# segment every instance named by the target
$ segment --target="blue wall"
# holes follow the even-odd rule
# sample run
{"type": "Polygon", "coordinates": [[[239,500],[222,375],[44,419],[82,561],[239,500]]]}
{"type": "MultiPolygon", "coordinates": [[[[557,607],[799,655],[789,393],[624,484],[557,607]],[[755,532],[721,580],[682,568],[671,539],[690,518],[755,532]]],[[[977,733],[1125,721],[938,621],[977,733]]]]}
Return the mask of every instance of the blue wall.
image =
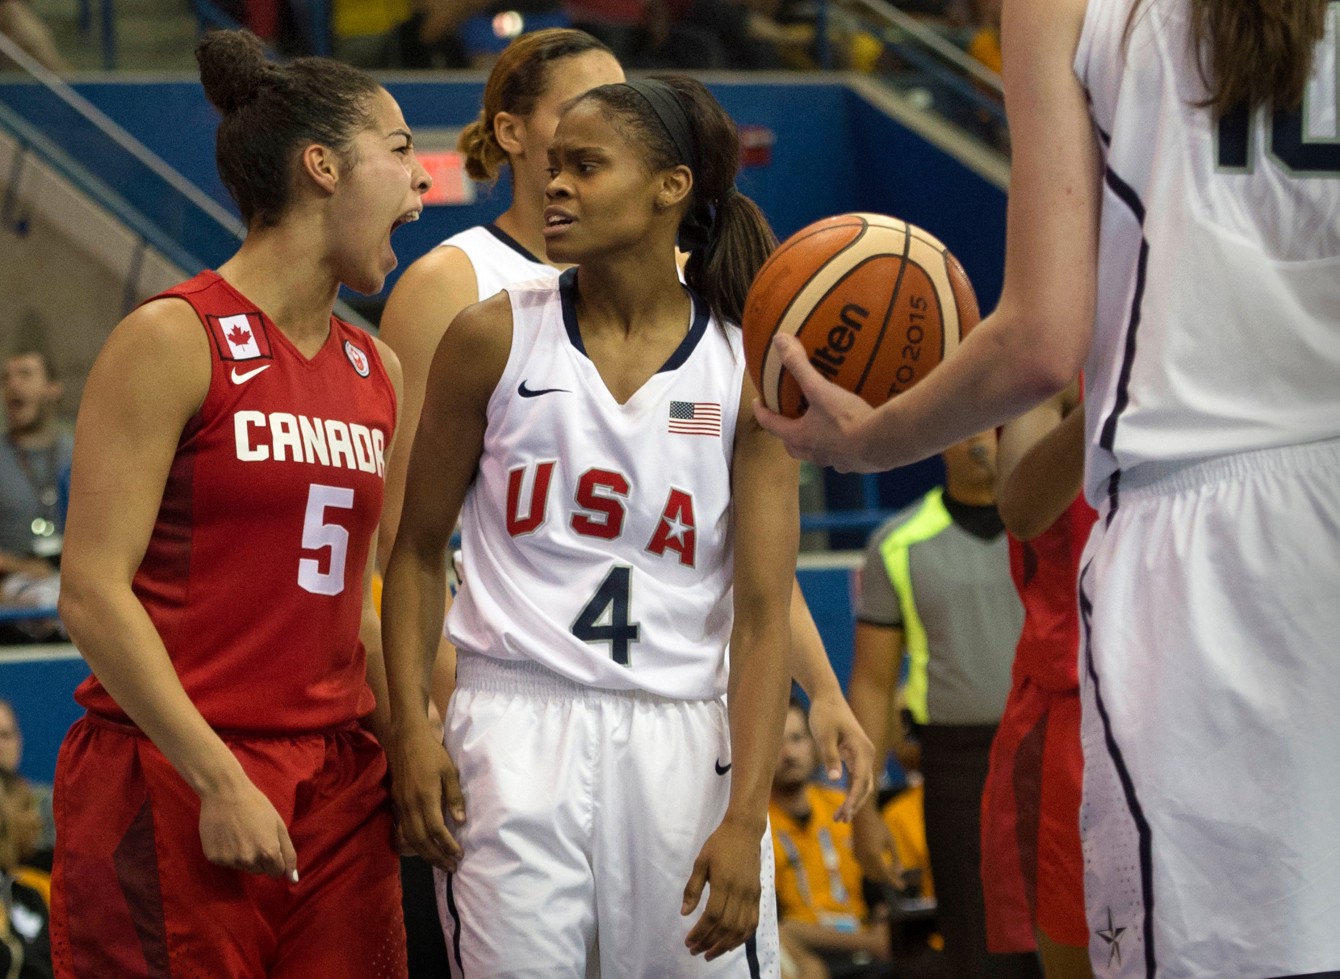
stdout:
{"type": "Polygon", "coordinates": [[[0,655],[0,695],[13,706],[25,741],[20,770],[28,779],[45,782],[52,780],[59,745],[69,727],[83,712],[72,698],[73,690],[89,673],[87,665],[69,646],[54,645],[47,647],[23,647],[38,653],[15,660],[9,650],[0,655]]]}
{"type": "MultiPolygon", "coordinates": [[[[776,134],[769,165],[747,168],[740,177],[740,190],[757,200],[782,238],[809,223],[832,214],[861,210],[892,214],[916,223],[942,239],[962,261],[985,309],[998,297],[1003,264],[1005,194],[968,168],[893,119],[837,80],[760,83],[752,81],[714,81],[712,89],[739,126],[764,126],[776,134]]],[[[215,170],[213,140],[218,118],[195,81],[109,81],[79,83],[77,91],[216,200],[234,210],[215,170]]],[[[477,115],[483,82],[406,76],[386,81],[412,127],[460,127],[477,115]]],[[[429,208],[421,221],[398,231],[395,240],[401,269],[448,235],[471,225],[492,220],[502,209],[508,195],[505,181],[492,191],[484,188],[474,205],[429,208]]],[[[29,86],[0,84],[0,98],[21,112],[49,116],[49,103],[29,86]]],[[[209,255],[206,260],[217,263],[227,257],[209,255]]]]}

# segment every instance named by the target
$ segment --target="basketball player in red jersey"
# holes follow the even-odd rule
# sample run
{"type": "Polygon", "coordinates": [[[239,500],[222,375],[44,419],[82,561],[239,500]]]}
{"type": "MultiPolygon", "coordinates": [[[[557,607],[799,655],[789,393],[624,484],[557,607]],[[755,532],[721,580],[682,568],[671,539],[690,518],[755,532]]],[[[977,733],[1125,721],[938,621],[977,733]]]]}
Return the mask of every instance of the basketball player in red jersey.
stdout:
{"type": "Polygon", "coordinates": [[[414,155],[412,137],[393,98],[367,74],[323,58],[271,65],[256,37],[241,31],[209,34],[196,50],[206,93],[223,114],[218,137],[218,166],[249,230],[234,257],[140,306],[114,330],[90,373],[79,415],[60,612],[94,674],[75,694],[89,712],[72,728],[60,753],[55,787],[57,824],[52,941],[57,976],[96,979],[137,976],[402,977],[405,973],[397,862],[377,732],[385,682],[368,585],[386,458],[395,424],[401,369],[387,347],[331,315],[339,285],[374,294],[396,263],[389,239],[394,227],[417,216],[430,181],[414,155]]]}
{"type": "Polygon", "coordinates": [[[1084,465],[1083,408],[1078,383],[1002,428],[998,452],[997,507],[1010,534],[1010,571],[1026,612],[1013,666],[1011,688],[994,741],[982,805],[982,862],[988,949],[1001,953],[1038,950],[1047,979],[1092,979],[1084,910],[1083,869],[1079,825],[1083,763],[1080,732],[1078,572],[1081,556],[1096,514],[1080,494],[1084,465]]]}

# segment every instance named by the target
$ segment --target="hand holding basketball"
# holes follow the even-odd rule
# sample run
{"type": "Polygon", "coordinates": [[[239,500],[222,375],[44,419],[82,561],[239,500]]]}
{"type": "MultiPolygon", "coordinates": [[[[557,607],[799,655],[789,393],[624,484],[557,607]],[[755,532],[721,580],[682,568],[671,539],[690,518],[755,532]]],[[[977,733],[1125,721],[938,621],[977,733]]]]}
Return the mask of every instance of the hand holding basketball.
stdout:
{"type": "Polygon", "coordinates": [[[788,333],[800,342],[809,361],[820,374],[876,407],[914,385],[957,349],[963,337],[980,319],[974,292],[960,264],[939,240],[914,225],[884,215],[853,213],[827,218],[805,227],[783,242],[758,272],[748,294],[742,319],[747,367],[768,409],[795,418],[805,411],[805,401],[794,379],[784,369],[771,343],[774,336],[788,333]]]}
{"type": "Polygon", "coordinates": [[[863,459],[867,455],[860,440],[860,426],[875,411],[864,399],[826,380],[810,363],[804,348],[792,335],[779,334],[773,342],[773,355],[799,388],[808,408],[800,418],[790,418],[768,409],[761,398],[753,404],[755,415],[760,425],[778,437],[792,456],[843,472],[874,472],[884,467],[868,465],[863,459]]]}
{"type": "Polygon", "coordinates": [[[861,426],[872,410],[916,384],[953,352],[980,317],[975,296],[963,269],[941,242],[920,228],[880,214],[844,214],[813,223],[784,241],[759,271],[747,297],[743,318],[746,365],[763,401],[754,408],[761,425],[781,437],[792,455],[844,471],[875,471],[880,467],[866,460],[879,456],[861,445],[861,426]]]}

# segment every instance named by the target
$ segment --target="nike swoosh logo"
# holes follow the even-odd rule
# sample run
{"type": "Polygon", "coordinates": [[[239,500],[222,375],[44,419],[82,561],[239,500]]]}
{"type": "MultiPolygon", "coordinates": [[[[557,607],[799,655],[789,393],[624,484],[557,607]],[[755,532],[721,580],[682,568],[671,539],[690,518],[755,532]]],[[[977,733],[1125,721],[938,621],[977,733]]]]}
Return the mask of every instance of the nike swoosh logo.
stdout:
{"type": "Polygon", "coordinates": [[[728,763],[723,766],[718,759],[714,764],[716,775],[723,776],[729,772],[732,767],[732,763],[728,763]]]}
{"type": "Polygon", "coordinates": [[[231,372],[231,379],[234,384],[242,384],[264,371],[273,365],[267,364],[246,372],[239,373],[238,368],[234,367],[231,372]]]}
{"type": "Polygon", "coordinates": [[[529,389],[524,379],[520,384],[518,390],[518,394],[524,398],[531,398],[546,394],[559,392],[568,393],[567,389],[552,388],[544,389],[529,389]]]}

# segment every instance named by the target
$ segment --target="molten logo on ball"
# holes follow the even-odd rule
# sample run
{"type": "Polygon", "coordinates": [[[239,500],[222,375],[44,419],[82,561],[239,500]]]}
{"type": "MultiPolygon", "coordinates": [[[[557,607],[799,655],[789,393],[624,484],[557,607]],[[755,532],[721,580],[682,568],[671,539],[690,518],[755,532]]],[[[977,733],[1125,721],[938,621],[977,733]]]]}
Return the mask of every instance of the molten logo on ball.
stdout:
{"type": "Polygon", "coordinates": [[[783,370],[770,342],[779,329],[797,337],[817,371],[875,406],[909,388],[956,350],[962,338],[978,321],[979,313],[971,285],[958,262],[938,240],[920,228],[881,214],[845,214],[815,222],[784,241],[759,271],[747,298],[742,322],[747,367],[767,407],[794,418],[806,408],[798,384],[783,370]]]}
{"type": "Polygon", "coordinates": [[[833,380],[840,375],[840,370],[846,359],[846,355],[856,343],[855,333],[859,333],[869,315],[869,311],[855,304],[848,304],[841,309],[840,324],[831,328],[827,335],[827,345],[818,348],[810,355],[810,362],[821,373],[833,380]]]}

